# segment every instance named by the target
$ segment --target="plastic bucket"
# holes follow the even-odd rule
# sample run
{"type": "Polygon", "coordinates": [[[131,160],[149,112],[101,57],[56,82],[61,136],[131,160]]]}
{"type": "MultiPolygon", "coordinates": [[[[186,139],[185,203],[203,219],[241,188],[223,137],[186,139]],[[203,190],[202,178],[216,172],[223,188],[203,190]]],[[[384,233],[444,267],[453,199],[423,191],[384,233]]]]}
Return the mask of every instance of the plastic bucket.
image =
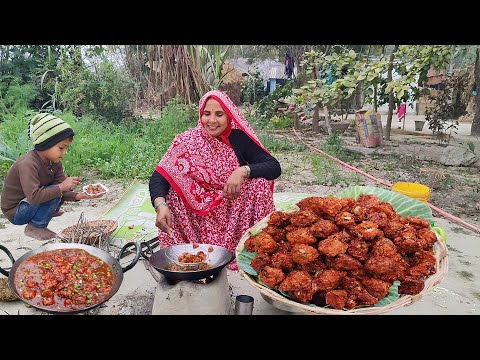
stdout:
{"type": "Polygon", "coordinates": [[[431,192],[430,188],[424,185],[416,183],[406,182],[398,182],[392,185],[392,191],[400,193],[423,202],[427,202],[430,198],[430,192],[431,192]]]}

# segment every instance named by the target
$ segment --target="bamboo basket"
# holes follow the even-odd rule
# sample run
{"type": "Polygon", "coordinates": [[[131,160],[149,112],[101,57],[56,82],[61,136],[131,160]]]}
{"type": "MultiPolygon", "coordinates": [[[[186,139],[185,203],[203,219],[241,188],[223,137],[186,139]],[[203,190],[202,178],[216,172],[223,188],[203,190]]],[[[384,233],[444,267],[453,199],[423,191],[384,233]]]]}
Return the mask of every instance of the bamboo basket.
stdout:
{"type": "Polygon", "coordinates": [[[90,245],[100,241],[102,239],[106,239],[116,230],[118,225],[117,221],[113,220],[94,220],[92,221],[88,221],[82,224],[73,225],[62,230],[58,235],[58,236],[62,241],[67,242],[82,243],[88,245],[90,245]]]}
{"type": "MultiPolygon", "coordinates": [[[[436,261],[436,273],[427,278],[424,282],[424,288],[420,293],[413,295],[407,295],[401,294],[398,300],[384,306],[365,306],[356,308],[349,310],[340,310],[312,305],[302,304],[289,299],[277,292],[258,283],[248,274],[239,267],[239,271],[249,284],[259,291],[263,298],[275,307],[285,311],[296,312],[304,312],[310,314],[341,315],[381,314],[406,306],[410,305],[421,299],[425,294],[442,282],[448,270],[448,260],[447,249],[445,244],[436,232],[437,237],[437,241],[434,246],[436,261]]],[[[245,241],[251,236],[257,234],[268,225],[269,214],[247,231],[240,240],[235,251],[237,260],[244,247],[245,241]]],[[[298,210],[285,211],[289,214],[298,210]]]]}

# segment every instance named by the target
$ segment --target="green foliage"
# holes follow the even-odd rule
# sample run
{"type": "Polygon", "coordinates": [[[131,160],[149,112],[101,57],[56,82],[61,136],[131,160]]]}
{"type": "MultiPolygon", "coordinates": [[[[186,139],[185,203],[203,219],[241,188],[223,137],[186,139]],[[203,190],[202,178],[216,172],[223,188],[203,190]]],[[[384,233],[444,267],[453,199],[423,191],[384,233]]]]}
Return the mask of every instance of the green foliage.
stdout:
{"type": "Polygon", "coordinates": [[[293,90],[294,96],[288,98],[288,102],[297,104],[303,107],[314,105],[326,106],[332,108],[353,95],[358,86],[364,87],[367,91],[367,100],[381,105],[388,100],[388,95],[392,90],[398,102],[409,99],[416,100],[420,94],[419,88],[426,78],[427,71],[432,67],[436,69],[441,69],[449,62],[455,47],[448,45],[436,46],[414,45],[403,45],[398,47],[394,54],[393,71],[400,76],[388,82],[386,76],[391,60],[384,55],[375,60],[368,58],[364,59],[353,50],[341,47],[342,51],[329,54],[313,51],[305,52],[305,60],[300,64],[309,72],[316,72],[317,76],[299,88],[293,90]],[[373,99],[373,87],[377,87],[377,98],[373,99]],[[324,76],[329,72],[333,76],[324,76]]]}
{"type": "Polygon", "coordinates": [[[253,104],[258,101],[264,97],[264,82],[259,71],[255,71],[242,83],[241,88],[241,100],[243,103],[247,102],[253,104]]]}
{"type": "Polygon", "coordinates": [[[281,130],[282,129],[291,129],[293,126],[293,119],[291,115],[283,113],[278,113],[280,114],[275,114],[266,125],[265,129],[281,130]]]}
{"type": "Polygon", "coordinates": [[[58,81],[58,93],[57,98],[61,107],[65,110],[73,113],[79,117],[89,114],[108,121],[119,122],[123,119],[131,116],[132,112],[133,102],[135,98],[133,82],[126,72],[121,69],[116,68],[111,62],[105,61],[101,62],[95,72],[92,72],[85,67],[83,63],[78,48],[70,58],[64,57],[60,70],[61,74],[58,81]]]}
{"type": "Polygon", "coordinates": [[[293,86],[293,81],[287,81],[286,85],[279,85],[275,87],[274,91],[270,94],[262,98],[256,105],[256,109],[255,116],[260,126],[265,127],[277,111],[278,107],[286,107],[285,98],[291,95],[293,86]]]}
{"type": "Polygon", "coordinates": [[[285,137],[279,138],[274,135],[275,134],[269,133],[257,132],[258,137],[264,146],[270,151],[274,153],[281,151],[294,151],[298,152],[306,150],[303,144],[297,142],[293,142],[285,137]]]}
{"type": "MultiPolygon", "coordinates": [[[[0,83],[0,112],[6,112],[10,114],[14,114],[24,112],[29,106],[34,99],[37,94],[37,90],[30,84],[20,84],[20,79],[15,79],[7,86],[0,83]]],[[[0,122],[3,121],[3,117],[0,113],[0,122]]]]}
{"type": "MultiPolygon", "coordinates": [[[[173,99],[166,105],[159,118],[146,119],[144,123],[123,121],[117,124],[109,122],[100,122],[89,115],[78,119],[71,113],[58,114],[61,118],[71,125],[75,132],[74,140],[67,153],[61,161],[68,176],[84,176],[92,170],[102,178],[134,179],[132,178],[148,179],[170,144],[174,136],[197,124],[198,109],[194,106],[182,105],[177,99],[173,99]]],[[[0,147],[0,155],[8,154],[10,158],[15,159],[32,148],[31,143],[28,139],[26,131],[28,123],[32,116],[31,112],[17,116],[8,116],[6,121],[0,124],[0,131],[3,137],[0,147]]],[[[0,161],[0,178],[3,178],[13,162],[9,160],[0,161]]]]}
{"type": "MultiPolygon", "coordinates": [[[[135,122],[121,122],[117,124],[100,122],[96,121],[91,117],[87,116],[76,122],[72,120],[75,133],[76,133],[74,141],[63,161],[66,171],[72,175],[81,175],[86,167],[94,169],[104,178],[119,178],[130,179],[135,178],[148,179],[175,136],[189,128],[196,125],[198,110],[194,107],[182,104],[178,99],[172,99],[166,106],[162,112],[160,118],[147,120],[143,123],[135,122]]],[[[68,122],[68,117],[63,118],[68,122]]]]}
{"type": "Polygon", "coordinates": [[[441,142],[442,138],[441,134],[448,130],[455,132],[458,130],[458,123],[447,124],[449,119],[453,118],[454,109],[454,105],[452,101],[453,87],[452,79],[448,78],[445,82],[445,86],[444,90],[439,90],[435,93],[430,94],[428,98],[432,105],[433,106],[425,108],[425,118],[431,130],[439,135],[439,142],[441,142]]]}
{"type": "Polygon", "coordinates": [[[344,148],[344,143],[341,137],[335,132],[331,133],[333,134],[328,135],[323,143],[323,150],[330,155],[343,161],[348,161],[353,159],[353,155],[344,148]]]}

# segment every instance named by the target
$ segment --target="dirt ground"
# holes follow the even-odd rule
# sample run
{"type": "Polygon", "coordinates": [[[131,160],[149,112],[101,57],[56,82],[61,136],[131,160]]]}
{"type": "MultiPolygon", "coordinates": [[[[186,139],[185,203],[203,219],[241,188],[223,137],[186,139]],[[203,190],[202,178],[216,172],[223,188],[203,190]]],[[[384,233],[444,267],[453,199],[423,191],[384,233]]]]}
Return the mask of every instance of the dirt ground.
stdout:
{"type": "MultiPolygon", "coordinates": [[[[391,141],[385,143],[382,151],[374,151],[370,154],[362,154],[362,148],[356,143],[353,131],[348,131],[341,136],[342,142],[357,156],[348,163],[376,177],[390,182],[405,181],[418,182],[432,187],[431,203],[449,213],[480,228],[480,169],[476,167],[448,167],[429,161],[419,160],[418,152],[428,152],[430,146],[438,146],[435,139],[428,135],[427,131],[414,135],[397,130],[392,131],[391,141]]],[[[323,195],[335,195],[343,189],[353,185],[369,185],[384,187],[377,183],[340,165],[328,161],[322,155],[303,150],[295,152],[278,151],[274,153],[282,166],[282,175],[275,183],[275,192],[295,192],[323,195]]],[[[111,190],[102,198],[81,201],[76,203],[66,203],[63,208],[65,212],[62,216],[54,218],[50,225],[50,229],[57,232],[78,222],[79,216],[83,213],[87,220],[96,220],[113,206],[128,186],[128,182],[118,182],[102,179],[96,179],[111,190]]],[[[24,226],[14,226],[0,215],[0,227],[1,243],[11,249],[16,259],[27,251],[42,245],[38,241],[24,236],[23,231],[24,226]]],[[[149,286],[145,285],[143,310],[137,307],[135,313],[147,313],[151,305],[153,291],[150,278],[149,286]]],[[[139,301],[125,296],[123,305],[119,304],[109,308],[108,314],[118,314],[139,301]]],[[[302,136],[303,141],[319,148],[324,136],[305,131],[302,136]]],[[[480,144],[478,139],[463,135],[455,138],[452,143],[462,144],[471,141],[476,145],[476,153],[480,152],[480,144]]],[[[286,142],[300,142],[293,133],[276,133],[277,138],[286,142]]],[[[9,266],[9,260],[0,253],[0,266],[9,266]]],[[[458,225],[452,224],[460,233],[474,234],[458,225]]],[[[477,302],[480,298],[480,292],[475,285],[472,290],[477,302]]],[[[137,292],[144,284],[130,285],[132,293],[137,292]]],[[[0,312],[10,313],[10,311],[0,305],[0,312]]]]}

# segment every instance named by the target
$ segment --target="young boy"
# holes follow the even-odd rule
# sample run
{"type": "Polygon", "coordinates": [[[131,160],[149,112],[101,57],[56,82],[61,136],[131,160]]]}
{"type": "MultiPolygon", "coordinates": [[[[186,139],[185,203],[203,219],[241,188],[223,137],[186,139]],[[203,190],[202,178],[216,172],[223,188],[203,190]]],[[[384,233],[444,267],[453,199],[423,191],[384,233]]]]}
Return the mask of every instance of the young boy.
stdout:
{"type": "Polygon", "coordinates": [[[79,177],[65,177],[61,161],[73,139],[74,133],[72,128],[64,121],[48,113],[40,113],[32,118],[29,125],[29,135],[34,145],[34,149],[23,155],[14,163],[6,174],[0,203],[2,212],[9,221],[17,226],[27,224],[24,231],[25,235],[41,240],[49,240],[57,234],[47,228],[53,216],[58,216],[64,213],[59,209],[64,201],[76,201],[99,197],[77,192],[70,190],[81,182],[79,177]]]}

